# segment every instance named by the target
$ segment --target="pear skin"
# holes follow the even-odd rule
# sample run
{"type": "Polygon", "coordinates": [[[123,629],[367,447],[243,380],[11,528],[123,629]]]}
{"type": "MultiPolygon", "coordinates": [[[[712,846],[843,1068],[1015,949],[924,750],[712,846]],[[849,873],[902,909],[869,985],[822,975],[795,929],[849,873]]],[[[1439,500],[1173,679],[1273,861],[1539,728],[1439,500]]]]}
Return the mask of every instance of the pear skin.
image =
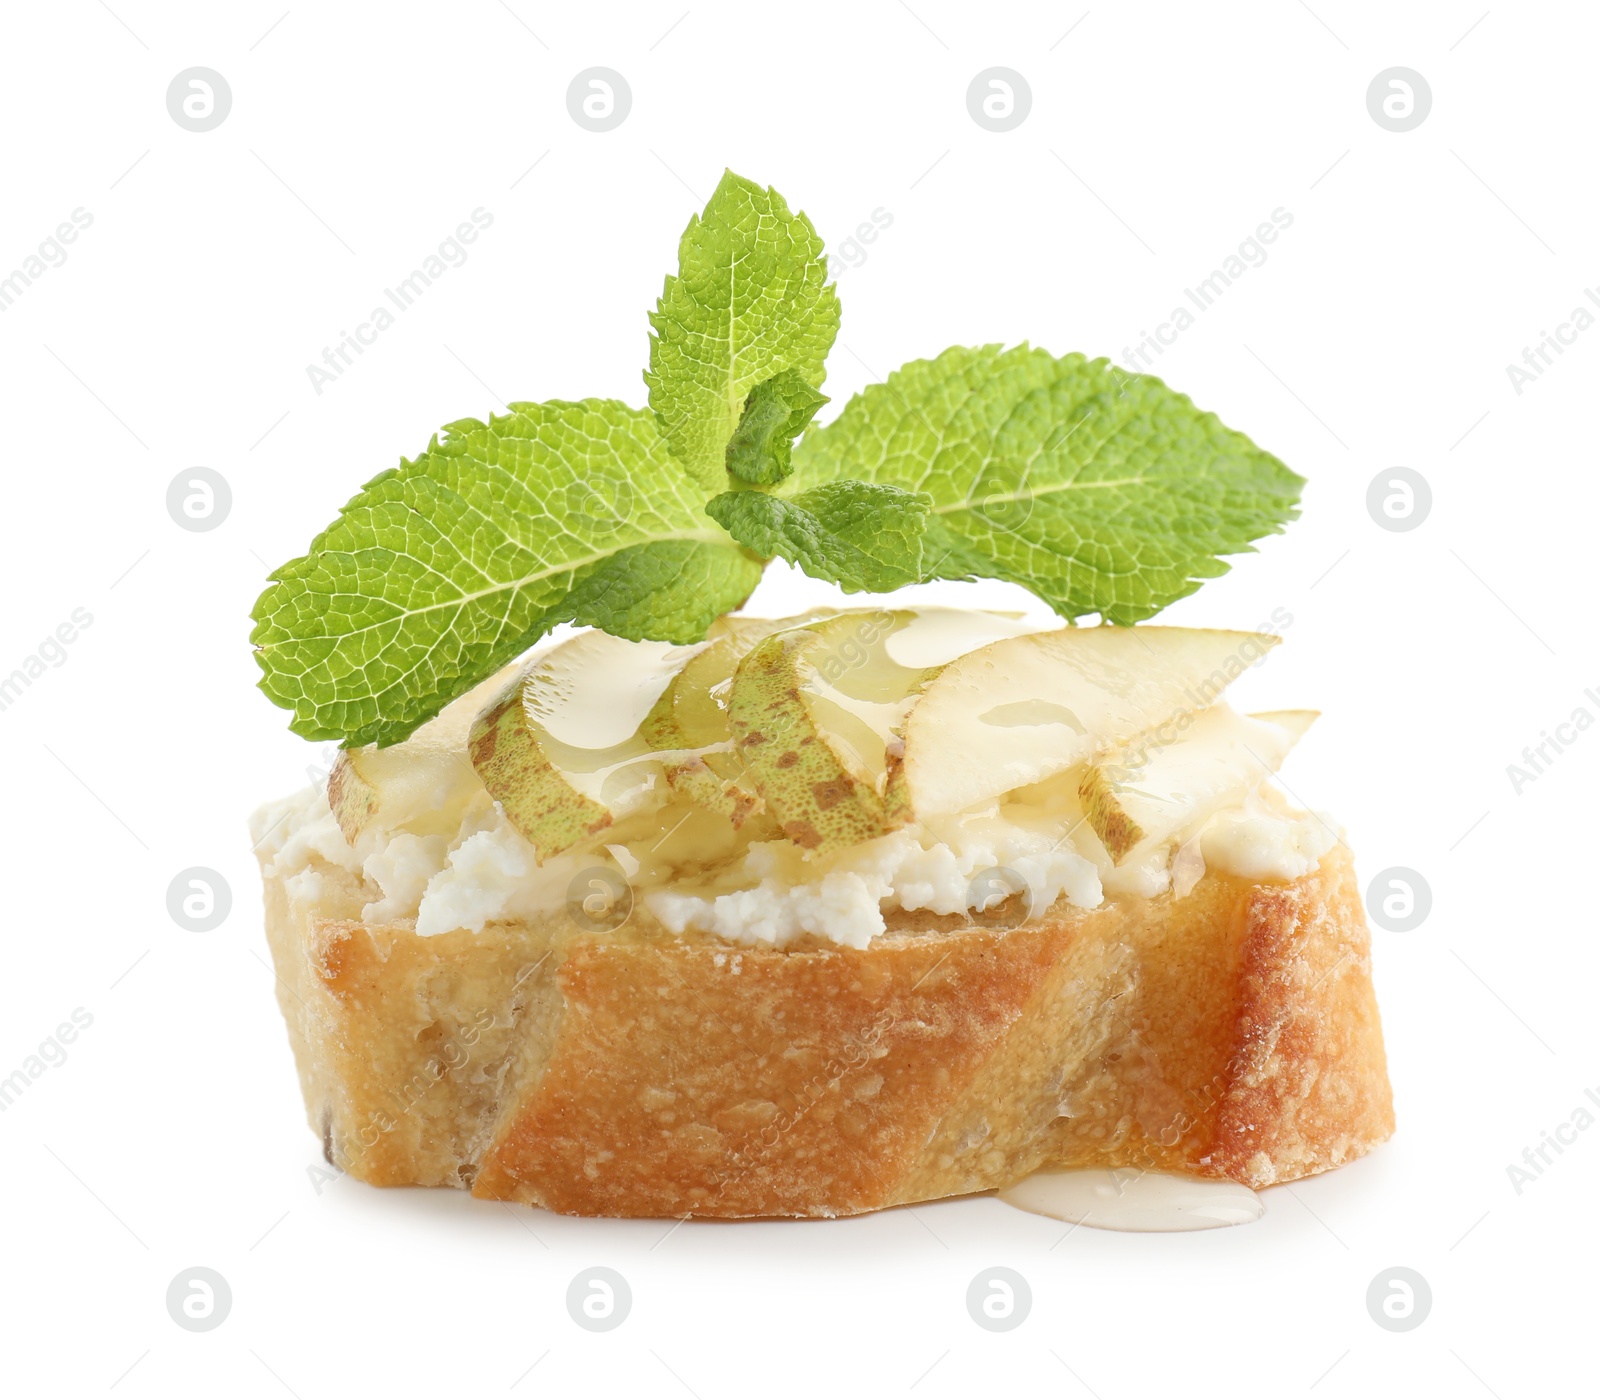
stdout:
{"type": "Polygon", "coordinates": [[[810,852],[830,852],[881,836],[908,824],[911,812],[902,804],[888,801],[854,773],[828,733],[814,721],[801,688],[806,654],[824,641],[815,631],[804,629],[773,635],[756,646],[739,666],[729,697],[729,715],[737,753],[784,836],[810,852]]]}
{"type": "Polygon", "coordinates": [[[551,762],[523,704],[523,675],[519,675],[475,720],[469,736],[470,759],[489,793],[499,802],[508,820],[535,848],[540,860],[559,853],[611,826],[613,816],[605,806],[572,788],[551,762]]]}

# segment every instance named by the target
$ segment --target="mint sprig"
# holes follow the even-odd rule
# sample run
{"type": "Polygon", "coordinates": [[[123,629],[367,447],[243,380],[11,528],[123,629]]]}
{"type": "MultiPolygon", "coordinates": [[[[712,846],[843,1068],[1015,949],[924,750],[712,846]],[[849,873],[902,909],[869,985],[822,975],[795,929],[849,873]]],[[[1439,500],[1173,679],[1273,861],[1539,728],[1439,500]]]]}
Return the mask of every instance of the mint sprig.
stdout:
{"type": "Polygon", "coordinates": [[[302,556],[274,571],[251,616],[263,691],[293,713],[291,728],[310,739],[393,744],[564,621],[595,626],[624,637],[690,643],[751,593],[768,558],[781,557],[848,590],[882,592],[930,578],[996,577],[1024,584],[1069,620],[1093,613],[1114,623],[1139,622],[1228,568],[1223,560],[1296,516],[1299,476],[1158,380],[1073,354],[1058,358],[1030,346],[961,348],[910,363],[854,397],[830,425],[810,429],[840,315],[815,228],[776,193],[728,172],[681,240],[679,266],[650,317],[649,412],[609,400],[511,404],[508,414],[454,422],[417,457],[370,480],[302,556]]]}

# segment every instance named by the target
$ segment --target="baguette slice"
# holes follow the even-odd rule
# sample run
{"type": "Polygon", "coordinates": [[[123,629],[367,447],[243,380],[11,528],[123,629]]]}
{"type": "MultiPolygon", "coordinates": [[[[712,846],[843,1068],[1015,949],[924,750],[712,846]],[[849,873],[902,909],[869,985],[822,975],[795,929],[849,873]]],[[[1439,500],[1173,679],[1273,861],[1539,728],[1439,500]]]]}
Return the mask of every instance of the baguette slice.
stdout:
{"type": "Polygon", "coordinates": [[[1310,876],[1279,885],[1207,873],[1185,898],[1121,899],[1087,914],[1065,904],[1007,931],[953,916],[901,915],[864,951],[828,945],[760,950],[665,933],[640,909],[615,933],[586,934],[564,916],[421,938],[406,924],[370,925],[292,908],[281,881],[267,881],[268,934],[310,1121],[330,1162],[374,1185],[446,1185],[581,1216],[832,1217],[1010,1185],[1041,1167],[1146,1167],[1263,1186],[1320,1172],[1362,1155],[1393,1132],[1391,1096],[1370,970],[1368,933],[1348,851],[1339,845],[1310,876]]]}

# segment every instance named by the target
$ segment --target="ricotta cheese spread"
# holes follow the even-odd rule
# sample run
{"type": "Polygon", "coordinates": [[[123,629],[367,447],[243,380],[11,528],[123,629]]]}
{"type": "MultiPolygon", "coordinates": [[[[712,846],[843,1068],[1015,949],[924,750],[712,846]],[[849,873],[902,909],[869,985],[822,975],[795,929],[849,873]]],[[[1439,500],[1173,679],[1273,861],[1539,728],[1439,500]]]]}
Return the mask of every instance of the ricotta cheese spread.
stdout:
{"type": "Polygon", "coordinates": [[[1015,894],[1024,895],[1029,917],[1061,900],[1078,909],[1096,909],[1108,898],[1187,894],[1207,868],[1256,880],[1292,881],[1313,871],[1341,834],[1323,815],[1296,812],[1266,790],[1217,813],[1170,844],[1115,865],[1076,808],[1040,798],[1035,805],[1007,804],[942,820],[934,827],[912,826],[825,857],[809,859],[788,841],[757,842],[712,868],[676,872],[651,864],[651,839],[537,860],[535,851],[484,792],[466,800],[454,836],[368,829],[353,846],[342,833],[322,789],[314,787],[259,810],[251,822],[256,845],[296,905],[328,913],[328,870],[345,872],[362,892],[341,914],[370,923],[412,922],[419,937],[483,928],[496,921],[535,919],[560,911],[581,874],[602,864],[628,878],[638,902],[670,932],[701,931],[737,944],[781,947],[809,934],[858,949],[886,930],[885,912],[895,909],[945,915],[983,911],[1015,894]]]}

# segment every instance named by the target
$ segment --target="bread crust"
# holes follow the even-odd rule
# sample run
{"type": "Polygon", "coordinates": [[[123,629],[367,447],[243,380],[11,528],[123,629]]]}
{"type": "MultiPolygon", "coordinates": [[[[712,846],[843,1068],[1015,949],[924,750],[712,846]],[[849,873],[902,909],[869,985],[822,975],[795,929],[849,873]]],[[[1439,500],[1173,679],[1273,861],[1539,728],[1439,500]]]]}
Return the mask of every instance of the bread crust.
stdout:
{"type": "Polygon", "coordinates": [[[1337,846],[1311,876],[1280,885],[1208,873],[1185,898],[1124,899],[1087,913],[1060,903],[1042,917],[1005,930],[954,918],[901,914],[867,947],[741,948],[707,936],[673,937],[638,912],[623,930],[601,935],[580,932],[563,916],[420,939],[407,924],[375,925],[294,912],[280,881],[267,880],[269,937],[310,1120],[331,1160],[371,1184],[469,1186],[474,1195],[589,1216],[833,1216],[1006,1186],[1042,1167],[1133,1166],[1229,1178],[1257,1188],[1328,1169],[1363,1154],[1393,1132],[1392,1101],[1370,968],[1368,933],[1348,850],[1337,846]]]}

